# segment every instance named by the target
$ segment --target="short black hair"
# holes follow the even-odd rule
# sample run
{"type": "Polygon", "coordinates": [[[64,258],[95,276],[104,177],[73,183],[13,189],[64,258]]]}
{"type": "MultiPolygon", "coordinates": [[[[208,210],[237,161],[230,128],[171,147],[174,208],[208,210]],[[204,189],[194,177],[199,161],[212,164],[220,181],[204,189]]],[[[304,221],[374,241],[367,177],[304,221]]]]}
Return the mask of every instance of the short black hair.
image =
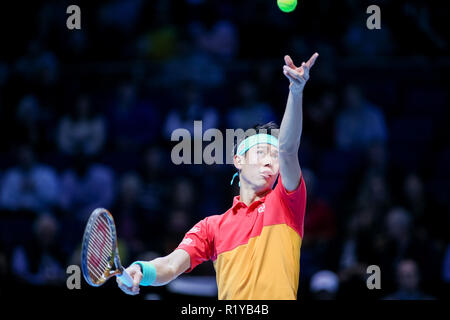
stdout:
{"type": "Polygon", "coordinates": [[[250,128],[245,131],[245,135],[240,140],[239,138],[237,142],[234,146],[233,151],[233,156],[237,153],[237,148],[242,141],[248,137],[249,137],[256,134],[262,133],[266,133],[274,136],[278,139],[279,131],[279,125],[273,121],[263,124],[256,124],[250,128]],[[254,130],[249,130],[252,129],[254,130]]]}

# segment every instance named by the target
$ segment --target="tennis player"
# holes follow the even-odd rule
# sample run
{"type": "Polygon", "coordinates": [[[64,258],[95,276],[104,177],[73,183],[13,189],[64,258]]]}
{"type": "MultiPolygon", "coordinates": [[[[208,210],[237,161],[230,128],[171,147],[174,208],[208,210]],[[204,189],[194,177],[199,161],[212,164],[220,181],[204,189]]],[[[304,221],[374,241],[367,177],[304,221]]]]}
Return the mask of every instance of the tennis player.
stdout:
{"type": "Polygon", "coordinates": [[[233,159],[237,172],[234,177],[239,176],[240,194],[234,197],[232,207],[222,214],[207,217],[199,222],[189,230],[177,248],[169,255],[149,261],[137,261],[126,269],[135,282],[131,288],[118,281],[119,286],[125,293],[133,295],[138,294],[140,286],[159,286],[167,284],[185,272],[189,272],[202,262],[212,259],[215,269],[218,288],[218,300],[295,300],[297,295],[300,267],[300,251],[303,235],[303,226],[306,202],[306,189],[299,163],[298,154],[302,129],[302,101],[304,87],[309,78],[309,72],[318,56],[316,52],[307,62],[296,68],[290,56],[285,56],[284,74],[289,80],[289,94],[285,111],[280,127],[277,134],[259,133],[278,128],[272,123],[257,127],[256,134],[247,137],[238,145],[233,159]]]}

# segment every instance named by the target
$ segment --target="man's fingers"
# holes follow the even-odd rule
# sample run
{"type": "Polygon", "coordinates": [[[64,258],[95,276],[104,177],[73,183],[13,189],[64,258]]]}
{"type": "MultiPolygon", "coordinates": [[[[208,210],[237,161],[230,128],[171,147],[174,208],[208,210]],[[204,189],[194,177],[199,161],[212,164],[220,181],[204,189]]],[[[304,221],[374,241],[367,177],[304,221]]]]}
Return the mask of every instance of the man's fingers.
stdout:
{"type": "Polygon", "coordinates": [[[293,78],[298,81],[302,81],[303,80],[301,75],[296,71],[287,66],[284,66],[283,69],[285,73],[286,73],[293,78]]]}
{"type": "Polygon", "coordinates": [[[300,69],[301,69],[301,73],[300,73],[303,78],[307,80],[309,77],[309,72],[310,68],[308,66],[305,62],[303,62],[300,69]]]}
{"type": "Polygon", "coordinates": [[[295,69],[298,68],[294,65],[293,61],[289,55],[286,55],[284,58],[286,65],[287,65],[291,68],[295,69]]]}
{"type": "Polygon", "coordinates": [[[133,291],[139,291],[139,285],[142,280],[143,276],[144,275],[140,272],[136,272],[133,278],[133,288],[132,286],[133,291]]]}
{"type": "Polygon", "coordinates": [[[138,289],[134,289],[134,284],[133,287],[129,287],[124,284],[116,276],[116,281],[118,285],[119,288],[125,293],[131,295],[137,295],[139,292],[139,287],[136,288],[138,289]]]}
{"type": "Polygon", "coordinates": [[[310,68],[313,66],[316,60],[319,55],[317,52],[313,54],[306,64],[307,67],[310,68]]]}
{"type": "Polygon", "coordinates": [[[283,71],[283,74],[291,81],[289,82],[293,82],[297,80],[291,76],[286,72],[288,71],[283,71]]]}

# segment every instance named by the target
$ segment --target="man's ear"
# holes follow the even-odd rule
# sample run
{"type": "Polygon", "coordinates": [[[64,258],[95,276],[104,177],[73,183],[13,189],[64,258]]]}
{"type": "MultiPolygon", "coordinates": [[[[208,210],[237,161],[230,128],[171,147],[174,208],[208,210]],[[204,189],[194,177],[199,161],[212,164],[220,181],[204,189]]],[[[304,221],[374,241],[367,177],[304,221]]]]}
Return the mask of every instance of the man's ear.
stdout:
{"type": "Polygon", "coordinates": [[[234,166],[240,171],[242,168],[243,161],[243,157],[236,155],[234,155],[233,160],[234,166]]]}

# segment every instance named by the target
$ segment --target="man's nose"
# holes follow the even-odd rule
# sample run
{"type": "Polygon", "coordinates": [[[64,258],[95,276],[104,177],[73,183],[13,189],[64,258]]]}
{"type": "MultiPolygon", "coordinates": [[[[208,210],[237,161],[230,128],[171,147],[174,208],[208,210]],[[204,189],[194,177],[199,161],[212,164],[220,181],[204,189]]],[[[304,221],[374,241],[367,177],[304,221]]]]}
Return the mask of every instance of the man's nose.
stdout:
{"type": "Polygon", "coordinates": [[[273,162],[273,160],[271,156],[267,154],[267,156],[266,154],[262,160],[264,166],[272,166],[273,162]]]}

